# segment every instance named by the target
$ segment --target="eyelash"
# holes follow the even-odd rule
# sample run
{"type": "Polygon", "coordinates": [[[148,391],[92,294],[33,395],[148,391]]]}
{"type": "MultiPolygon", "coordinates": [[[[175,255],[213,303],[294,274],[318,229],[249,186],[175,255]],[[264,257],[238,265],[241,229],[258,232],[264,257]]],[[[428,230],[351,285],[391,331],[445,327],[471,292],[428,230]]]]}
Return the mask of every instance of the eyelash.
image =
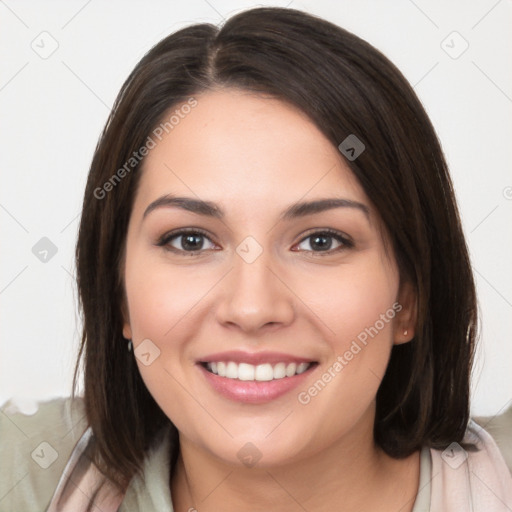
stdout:
{"type": "MultiPolygon", "coordinates": [[[[156,245],[163,248],[164,250],[179,254],[186,254],[190,256],[198,256],[203,252],[210,249],[204,249],[193,251],[186,251],[172,247],[168,245],[173,239],[186,234],[195,234],[202,235],[213,243],[214,243],[206,232],[199,228],[193,228],[189,229],[182,229],[178,231],[167,233],[161,236],[157,242],[156,245]]],[[[312,257],[331,255],[340,251],[353,248],[355,244],[347,236],[340,232],[328,228],[325,229],[314,231],[303,237],[296,245],[300,244],[309,238],[311,238],[315,235],[326,235],[341,243],[342,245],[336,249],[324,251],[301,251],[312,253],[312,257]]]]}

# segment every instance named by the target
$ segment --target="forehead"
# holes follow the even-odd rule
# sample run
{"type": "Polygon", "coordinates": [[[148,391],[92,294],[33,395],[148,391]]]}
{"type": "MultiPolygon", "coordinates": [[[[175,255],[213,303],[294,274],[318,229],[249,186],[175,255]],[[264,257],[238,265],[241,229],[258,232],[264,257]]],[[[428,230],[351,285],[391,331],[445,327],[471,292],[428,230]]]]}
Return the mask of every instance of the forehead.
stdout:
{"type": "MultiPolygon", "coordinates": [[[[338,150],[303,112],[285,102],[244,91],[230,89],[204,93],[194,96],[198,103],[191,109],[184,109],[180,116],[173,116],[174,123],[158,139],[154,137],[156,144],[144,159],[138,193],[139,202],[146,203],[165,193],[191,195],[241,207],[266,203],[271,197],[275,203],[284,204],[320,197],[340,197],[365,202],[371,208],[365,193],[338,150]]],[[[170,117],[181,105],[176,105],[164,119],[170,117]]]]}

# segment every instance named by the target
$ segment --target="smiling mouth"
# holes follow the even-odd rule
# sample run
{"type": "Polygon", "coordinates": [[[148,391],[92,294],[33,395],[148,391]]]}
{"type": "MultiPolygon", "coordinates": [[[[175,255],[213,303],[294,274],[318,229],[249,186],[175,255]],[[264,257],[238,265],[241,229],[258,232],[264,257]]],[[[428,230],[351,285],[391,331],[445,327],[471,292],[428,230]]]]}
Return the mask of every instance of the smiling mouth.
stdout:
{"type": "Polygon", "coordinates": [[[293,377],[302,374],[318,364],[317,362],[287,363],[282,362],[275,364],[266,363],[257,365],[245,363],[237,363],[232,361],[202,362],[200,364],[210,373],[229,379],[244,381],[265,382],[293,377]]]}

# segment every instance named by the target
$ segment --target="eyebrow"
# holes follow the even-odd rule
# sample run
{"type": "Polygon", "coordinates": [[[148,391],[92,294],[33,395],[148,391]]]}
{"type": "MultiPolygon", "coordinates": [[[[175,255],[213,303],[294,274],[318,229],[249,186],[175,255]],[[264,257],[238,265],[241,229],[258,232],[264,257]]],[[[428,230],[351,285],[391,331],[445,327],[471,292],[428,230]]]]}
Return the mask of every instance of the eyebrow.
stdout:
{"type": "MultiPolygon", "coordinates": [[[[337,208],[351,208],[361,211],[370,221],[370,212],[368,206],[353,200],[341,198],[327,198],[304,202],[298,202],[291,205],[284,210],[280,216],[280,220],[289,220],[314,214],[337,208]]],[[[177,197],[170,194],[167,194],[150,203],[143,215],[143,220],[153,211],[160,208],[167,208],[176,207],[200,215],[221,219],[225,217],[224,211],[216,204],[212,202],[186,197],[177,197]]]]}

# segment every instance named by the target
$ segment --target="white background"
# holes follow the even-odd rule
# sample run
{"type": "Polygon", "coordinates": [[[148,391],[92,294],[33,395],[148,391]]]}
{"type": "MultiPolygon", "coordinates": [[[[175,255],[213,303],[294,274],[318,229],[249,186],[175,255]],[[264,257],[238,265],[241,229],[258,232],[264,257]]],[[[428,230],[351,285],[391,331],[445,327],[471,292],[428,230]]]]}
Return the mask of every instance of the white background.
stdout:
{"type": "MultiPolygon", "coordinates": [[[[216,24],[237,11],[257,5],[247,1],[207,0],[188,1],[186,6],[167,1],[74,1],[48,2],[0,0],[0,105],[1,109],[0,192],[1,252],[0,279],[0,403],[13,396],[40,399],[70,395],[72,371],[81,329],[76,310],[73,255],[83,192],[93,151],[110,109],[123,81],[148,49],[170,33],[190,23],[207,22],[216,24]],[[35,257],[31,248],[45,235],[58,247],[58,253],[45,264],[35,257]],[[30,45],[41,44],[44,30],[59,43],[56,51],[46,59],[41,58],[30,45]]],[[[511,173],[512,113],[511,38],[512,4],[510,0],[452,1],[401,0],[393,1],[283,1],[264,5],[288,6],[317,14],[359,35],[387,55],[411,82],[432,119],[450,164],[477,281],[482,322],[482,335],[474,372],[472,409],[475,416],[499,413],[512,403],[512,256],[512,178],[511,173]],[[446,53],[441,44],[457,53],[463,41],[450,33],[457,31],[470,45],[456,60],[446,53]]]]}

